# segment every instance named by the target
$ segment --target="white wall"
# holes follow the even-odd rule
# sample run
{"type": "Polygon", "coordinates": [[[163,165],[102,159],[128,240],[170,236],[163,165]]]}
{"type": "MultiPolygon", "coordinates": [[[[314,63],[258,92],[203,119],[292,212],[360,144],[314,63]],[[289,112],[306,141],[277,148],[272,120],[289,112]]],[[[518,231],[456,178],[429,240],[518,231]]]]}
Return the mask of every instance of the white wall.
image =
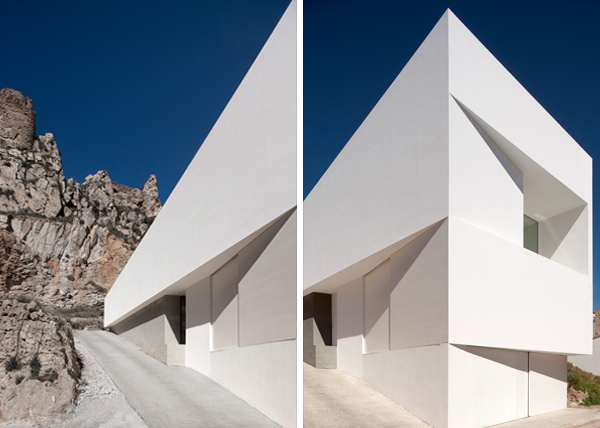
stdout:
{"type": "Polygon", "coordinates": [[[218,382],[253,406],[273,420],[284,427],[296,427],[296,373],[297,367],[296,340],[286,340],[213,352],[210,357],[211,361],[210,377],[218,382]]]}
{"type": "Polygon", "coordinates": [[[448,25],[449,53],[449,92],[517,147],[527,156],[535,161],[584,200],[591,201],[592,192],[591,181],[591,158],[545,110],[459,20],[450,12],[448,25]]]}
{"type": "MultiPolygon", "coordinates": [[[[578,367],[584,370],[592,373],[600,377],[600,340],[597,338],[593,340],[593,355],[578,355],[568,356],[568,361],[578,367]]],[[[590,316],[590,323],[592,323],[592,320],[590,316]]]]}
{"type": "Polygon", "coordinates": [[[530,382],[529,395],[529,415],[533,416],[544,413],[565,408],[567,404],[567,357],[563,355],[542,354],[536,353],[530,353],[529,363],[530,369],[529,384],[530,382]]]}
{"type": "Polygon", "coordinates": [[[137,249],[106,297],[105,326],[111,326],[165,295],[186,295],[186,364],[215,380],[284,427],[296,426],[296,219],[295,215],[289,220],[296,203],[296,0],[290,5],[137,249]]]}
{"type": "Polygon", "coordinates": [[[360,378],[362,378],[363,370],[362,364],[363,344],[364,320],[364,303],[363,278],[361,277],[339,288],[336,294],[335,303],[336,320],[335,321],[337,332],[337,368],[360,378]]]}
{"type": "Polygon", "coordinates": [[[212,333],[211,350],[219,350],[238,346],[238,295],[239,269],[238,262],[240,257],[236,256],[211,276],[211,319],[212,333]]]}
{"type": "Polygon", "coordinates": [[[256,59],[149,230],[110,291],[106,299],[105,325],[109,326],[161,295],[182,293],[186,288],[209,275],[247,243],[246,238],[259,231],[296,205],[296,4],[294,0],[256,59]]]}
{"type": "Polygon", "coordinates": [[[457,103],[451,100],[450,105],[450,136],[449,145],[450,161],[449,184],[450,191],[449,208],[450,215],[494,234],[517,245],[523,246],[523,180],[522,173],[501,151],[486,134],[469,120],[457,103]]]}
{"type": "Polygon", "coordinates": [[[591,235],[588,231],[589,223],[588,213],[590,209],[588,205],[570,210],[549,218],[543,221],[539,222],[539,253],[552,260],[585,275],[588,275],[589,269],[589,258],[591,242],[591,235]]]}
{"type": "Polygon", "coordinates": [[[590,321],[592,310],[592,286],[588,277],[483,230],[451,217],[449,223],[449,343],[557,353],[561,354],[591,353],[592,325],[590,321]]]}
{"type": "Polygon", "coordinates": [[[304,292],[333,292],[339,369],[358,376],[435,426],[476,426],[507,421],[528,415],[527,401],[531,402],[530,413],[560,408],[564,353],[591,353],[592,274],[591,269],[591,159],[452,14],[447,12],[362,124],[305,201],[304,292]],[[523,248],[523,214],[540,221],[540,255],[523,248]],[[530,373],[524,366],[527,352],[534,355],[530,373]],[[433,392],[421,386],[423,378],[437,387],[433,392]],[[467,395],[466,402],[460,402],[456,390],[467,395]]]}
{"type": "MultiPolygon", "coordinates": [[[[304,205],[305,214],[304,239],[305,288],[307,292],[324,291],[327,284],[335,282],[334,275],[416,232],[434,224],[447,216],[448,196],[448,87],[447,26],[443,18],[423,43],[306,199],[304,205]]],[[[384,260],[375,260],[358,275],[364,275],[384,260]]]]}
{"type": "Polygon", "coordinates": [[[365,352],[368,353],[386,351],[390,350],[390,327],[389,323],[391,283],[390,276],[390,263],[389,259],[364,276],[364,336],[365,352]]]}
{"type": "Polygon", "coordinates": [[[446,427],[448,418],[448,343],[430,346],[416,347],[363,355],[363,379],[384,394],[404,407],[416,416],[435,427],[446,427]]]}
{"type": "Polygon", "coordinates": [[[473,428],[485,427],[528,416],[528,353],[510,350],[464,346],[450,346],[449,347],[449,384],[448,388],[449,428],[473,428]]]}
{"type": "Polygon", "coordinates": [[[390,326],[391,349],[397,349],[443,343],[448,343],[448,222],[444,221],[417,238],[405,247],[390,257],[391,267],[390,326]]]}
{"type": "Polygon", "coordinates": [[[296,250],[297,216],[294,212],[239,283],[239,335],[240,346],[244,346],[296,338],[296,299],[297,287],[296,250]]]}
{"type": "Polygon", "coordinates": [[[296,290],[296,213],[282,219],[243,249],[215,273],[186,290],[186,365],[212,378],[284,427],[294,427],[296,420],[296,290]]]}
{"type": "Polygon", "coordinates": [[[198,371],[205,375],[210,375],[210,357],[211,325],[211,293],[210,276],[196,284],[186,290],[186,366],[198,371]]]}

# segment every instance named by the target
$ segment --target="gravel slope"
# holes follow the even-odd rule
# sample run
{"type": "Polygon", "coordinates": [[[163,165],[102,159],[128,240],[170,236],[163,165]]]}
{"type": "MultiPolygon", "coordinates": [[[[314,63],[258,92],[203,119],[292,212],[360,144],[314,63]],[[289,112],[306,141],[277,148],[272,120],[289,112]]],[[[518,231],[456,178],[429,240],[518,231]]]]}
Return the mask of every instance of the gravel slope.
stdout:
{"type": "MultiPolygon", "coordinates": [[[[123,395],[115,386],[87,348],[75,336],[75,344],[77,352],[83,366],[81,377],[80,392],[76,402],[66,413],[58,416],[54,424],[43,427],[62,428],[149,428],[142,419],[130,406],[123,395]]],[[[17,421],[0,424],[0,428],[42,428],[43,426],[34,423],[23,421],[17,421]]]]}

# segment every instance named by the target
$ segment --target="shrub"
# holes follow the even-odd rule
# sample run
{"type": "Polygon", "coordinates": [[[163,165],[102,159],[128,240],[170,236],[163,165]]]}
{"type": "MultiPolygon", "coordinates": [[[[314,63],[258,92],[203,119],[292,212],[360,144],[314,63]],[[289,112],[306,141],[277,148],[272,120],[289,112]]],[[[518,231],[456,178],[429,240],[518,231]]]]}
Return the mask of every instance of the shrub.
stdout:
{"type": "Polygon", "coordinates": [[[567,377],[568,387],[572,387],[577,390],[582,391],[583,391],[583,383],[584,381],[580,374],[573,373],[568,373],[567,377]]]}
{"type": "Polygon", "coordinates": [[[34,355],[29,364],[30,368],[30,373],[32,378],[35,378],[39,376],[41,367],[41,363],[39,359],[37,354],[34,354],[34,355]]]}
{"type": "Polygon", "coordinates": [[[5,363],[5,368],[6,372],[9,372],[21,369],[21,365],[16,355],[15,356],[11,356],[5,363]]]}
{"type": "Polygon", "coordinates": [[[49,381],[54,382],[58,377],[58,373],[53,369],[46,369],[43,375],[37,378],[41,381],[49,381]]]}
{"type": "Polygon", "coordinates": [[[24,380],[25,376],[20,375],[16,377],[15,380],[16,385],[18,385],[24,380]]]}
{"type": "Polygon", "coordinates": [[[594,382],[584,382],[583,386],[588,393],[589,397],[583,400],[582,404],[586,406],[596,405],[600,404],[600,385],[594,382]]]}

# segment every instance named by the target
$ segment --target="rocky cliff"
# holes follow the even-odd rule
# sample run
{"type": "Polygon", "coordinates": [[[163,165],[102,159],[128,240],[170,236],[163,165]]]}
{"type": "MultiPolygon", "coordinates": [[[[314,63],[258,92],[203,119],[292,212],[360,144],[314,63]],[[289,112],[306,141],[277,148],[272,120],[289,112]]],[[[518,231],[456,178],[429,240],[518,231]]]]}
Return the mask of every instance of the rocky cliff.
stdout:
{"type": "Polygon", "coordinates": [[[21,297],[17,299],[11,298],[0,291],[0,358],[3,363],[2,372],[0,376],[0,421],[24,419],[44,424],[52,423],[54,417],[72,404],[77,392],[81,367],[75,351],[71,329],[63,319],[44,312],[37,302],[21,297]]]}
{"type": "Polygon", "coordinates": [[[0,422],[19,419],[47,423],[73,403],[77,395],[80,367],[74,345],[71,327],[101,327],[105,296],[161,208],[155,176],[151,176],[141,190],[114,183],[104,170],[89,176],[81,184],[64,177],[60,152],[52,134],[36,136],[36,115],[31,101],[16,90],[2,89],[0,93],[0,363],[0,422]]]}
{"type": "Polygon", "coordinates": [[[23,295],[59,308],[88,307],[102,307],[106,290],[110,288],[139,242],[161,208],[155,176],[151,176],[141,190],[114,183],[105,170],[89,175],[82,184],[64,177],[60,152],[52,134],[35,136],[35,114],[31,100],[14,90],[3,88],[0,92],[0,289],[13,295],[23,295]]]}

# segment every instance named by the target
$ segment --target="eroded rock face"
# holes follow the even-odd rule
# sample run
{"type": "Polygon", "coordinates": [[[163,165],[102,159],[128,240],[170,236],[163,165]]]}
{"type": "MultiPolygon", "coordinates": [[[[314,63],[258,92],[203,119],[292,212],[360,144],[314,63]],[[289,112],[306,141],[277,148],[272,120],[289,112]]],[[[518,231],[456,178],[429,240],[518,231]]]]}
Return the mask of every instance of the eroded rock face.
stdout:
{"type": "Polygon", "coordinates": [[[71,404],[76,397],[80,366],[76,356],[71,328],[66,319],[74,325],[101,327],[104,297],[161,208],[155,176],[151,176],[141,190],[114,183],[105,170],[89,175],[82,184],[64,177],[60,153],[53,135],[35,136],[35,113],[30,99],[11,89],[1,89],[0,94],[0,363],[0,422],[23,419],[45,424],[71,404]],[[32,372],[30,365],[35,356],[40,372],[32,372]]]}
{"type": "Polygon", "coordinates": [[[84,184],[65,179],[59,150],[52,134],[35,137],[35,115],[31,100],[11,89],[2,89],[0,96],[0,290],[36,298],[41,302],[63,307],[84,306],[102,307],[104,297],[161,208],[155,176],[151,176],[141,190],[113,183],[106,171],[100,171],[85,178],[84,184]]]}
{"type": "Polygon", "coordinates": [[[71,327],[63,320],[47,313],[34,301],[18,300],[4,293],[0,293],[0,363],[0,422],[24,419],[44,424],[51,423],[53,416],[65,410],[76,398],[79,376],[81,367],[75,351],[71,327]],[[38,365],[33,361],[37,355],[38,365]],[[31,368],[37,366],[37,370],[31,368]]]}
{"type": "Polygon", "coordinates": [[[35,112],[33,108],[32,100],[23,96],[23,94],[16,90],[5,88],[0,91],[0,146],[4,143],[1,139],[8,140],[12,142],[22,149],[29,149],[35,138],[36,134],[35,112]]]}

